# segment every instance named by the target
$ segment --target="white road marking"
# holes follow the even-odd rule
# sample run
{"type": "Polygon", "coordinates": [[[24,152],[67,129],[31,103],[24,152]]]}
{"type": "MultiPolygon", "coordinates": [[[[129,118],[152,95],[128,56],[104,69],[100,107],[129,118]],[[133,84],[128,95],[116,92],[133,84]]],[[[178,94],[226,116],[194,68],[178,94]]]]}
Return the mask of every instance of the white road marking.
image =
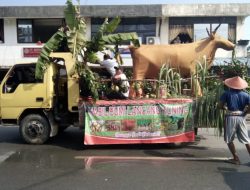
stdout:
{"type": "Polygon", "coordinates": [[[229,159],[228,157],[194,157],[154,157],[132,156],[75,156],[75,159],[100,159],[121,160],[188,160],[207,161],[216,160],[221,161],[225,161],[229,159]]]}
{"type": "Polygon", "coordinates": [[[229,159],[225,157],[183,157],[156,157],[130,156],[75,156],[75,160],[76,159],[84,160],[85,164],[85,169],[90,170],[92,169],[92,166],[98,163],[101,163],[117,161],[119,162],[124,161],[133,161],[137,160],[144,161],[163,161],[180,160],[199,161],[225,161],[229,159]]]}
{"type": "Polygon", "coordinates": [[[12,151],[9,151],[11,152],[8,152],[2,155],[0,155],[0,164],[10,157],[12,155],[16,152],[12,151]]]}

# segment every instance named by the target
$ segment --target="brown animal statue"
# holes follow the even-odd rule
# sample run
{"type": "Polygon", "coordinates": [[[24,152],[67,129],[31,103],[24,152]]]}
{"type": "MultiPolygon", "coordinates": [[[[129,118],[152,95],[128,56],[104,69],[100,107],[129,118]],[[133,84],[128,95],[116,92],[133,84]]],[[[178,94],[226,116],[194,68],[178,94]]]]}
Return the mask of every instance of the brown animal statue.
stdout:
{"type": "MultiPolygon", "coordinates": [[[[135,80],[152,79],[156,79],[163,64],[169,63],[172,68],[176,68],[180,73],[182,77],[186,78],[191,76],[191,74],[195,74],[195,70],[197,62],[198,61],[205,57],[209,68],[211,65],[215,55],[217,49],[221,48],[225,50],[233,50],[236,45],[228,40],[217,35],[216,32],[220,25],[218,25],[213,32],[208,32],[209,37],[203,40],[191,43],[185,44],[161,45],[142,45],[138,48],[131,46],[129,47],[133,61],[133,79],[135,80]]],[[[130,92],[130,97],[136,97],[135,92],[132,88],[130,92]]],[[[200,89],[198,81],[196,81],[199,89],[200,89]]],[[[201,90],[197,93],[201,95],[201,90]]]]}

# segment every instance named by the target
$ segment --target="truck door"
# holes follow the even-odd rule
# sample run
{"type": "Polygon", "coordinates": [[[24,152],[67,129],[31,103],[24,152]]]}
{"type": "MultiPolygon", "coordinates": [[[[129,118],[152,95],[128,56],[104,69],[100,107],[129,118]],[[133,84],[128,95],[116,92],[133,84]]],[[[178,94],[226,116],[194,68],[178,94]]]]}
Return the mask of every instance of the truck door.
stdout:
{"type": "MultiPolygon", "coordinates": [[[[46,81],[40,80],[35,79],[35,64],[22,64],[20,65],[15,65],[7,74],[7,75],[2,82],[1,87],[1,109],[2,119],[15,119],[19,117],[23,110],[30,108],[38,108],[43,107],[46,100],[46,81]]],[[[43,78],[46,80],[46,77],[43,78]]]]}

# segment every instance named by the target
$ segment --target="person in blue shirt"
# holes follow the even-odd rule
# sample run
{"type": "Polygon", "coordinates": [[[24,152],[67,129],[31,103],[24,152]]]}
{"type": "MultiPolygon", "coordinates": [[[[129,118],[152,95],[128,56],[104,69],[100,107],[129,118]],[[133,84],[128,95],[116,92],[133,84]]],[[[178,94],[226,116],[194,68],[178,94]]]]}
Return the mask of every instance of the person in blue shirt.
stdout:
{"type": "Polygon", "coordinates": [[[227,144],[229,149],[233,156],[233,158],[228,160],[231,163],[236,164],[240,164],[240,160],[236,152],[236,150],[233,140],[234,142],[235,135],[237,135],[239,141],[245,145],[250,156],[250,139],[248,135],[248,131],[245,119],[246,115],[250,109],[250,95],[242,90],[248,87],[248,83],[245,80],[238,76],[229,78],[224,81],[224,83],[229,89],[224,92],[220,98],[219,105],[218,103],[219,108],[226,110],[225,118],[224,139],[227,144]]]}

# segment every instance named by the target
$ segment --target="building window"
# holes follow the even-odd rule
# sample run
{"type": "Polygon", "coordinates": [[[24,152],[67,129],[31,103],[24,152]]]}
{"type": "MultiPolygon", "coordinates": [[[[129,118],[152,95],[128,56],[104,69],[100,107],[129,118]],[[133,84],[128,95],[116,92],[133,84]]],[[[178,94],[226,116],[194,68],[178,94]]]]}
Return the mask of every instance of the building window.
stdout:
{"type": "Polygon", "coordinates": [[[18,43],[35,43],[39,41],[41,41],[43,43],[47,42],[54,33],[63,25],[64,21],[63,19],[18,19],[17,22],[17,33],[18,43]]]}
{"type": "Polygon", "coordinates": [[[4,43],[4,24],[3,19],[0,19],[0,43],[4,43]]]}
{"type": "Polygon", "coordinates": [[[169,43],[173,43],[178,42],[183,43],[195,41],[203,39],[208,37],[207,31],[206,29],[213,31],[217,26],[218,26],[220,22],[221,24],[216,33],[234,43],[236,42],[236,17],[177,17],[171,17],[169,23],[169,43]],[[190,38],[191,40],[188,39],[190,38]]]}
{"type": "Polygon", "coordinates": [[[18,20],[18,26],[17,30],[18,43],[31,43],[33,42],[32,33],[32,20],[18,20]]]}
{"type": "Polygon", "coordinates": [[[193,25],[170,25],[169,32],[170,30],[169,37],[170,44],[186,43],[190,43],[193,42],[193,25]]]}
{"type": "MultiPolygon", "coordinates": [[[[140,18],[122,18],[120,23],[115,32],[113,33],[123,33],[136,32],[139,37],[141,38],[142,42],[142,43],[146,43],[146,38],[150,36],[155,36],[156,34],[156,18],[142,17],[140,18]]],[[[104,21],[104,18],[92,18],[91,21],[91,36],[95,35],[97,33],[100,26],[104,21]]],[[[130,42],[123,42],[123,44],[127,44],[130,42]]]]}

